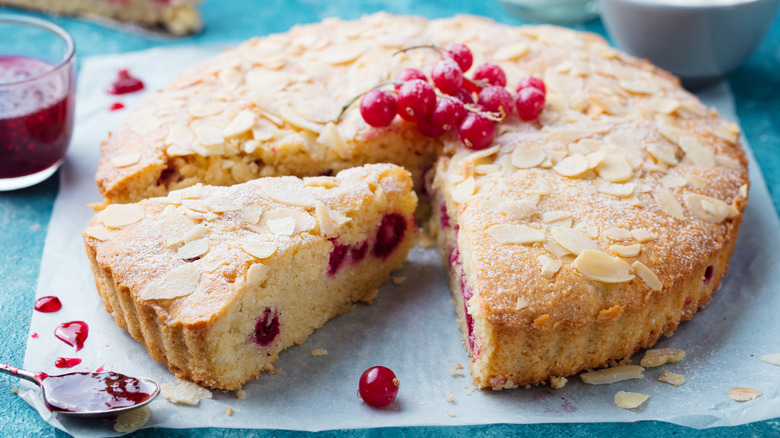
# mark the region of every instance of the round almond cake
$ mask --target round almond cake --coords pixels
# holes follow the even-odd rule
[[[350,21],[332,19],[244,43],[182,73],[170,86],[150,96],[104,144],[96,179],[106,205],[134,202],[198,184],[229,186],[263,177],[334,175],[342,170],[371,163],[393,163],[410,171],[422,202],[432,207],[427,231],[435,233],[453,295],[475,385],[497,389],[543,383],[626,358],[669,334],[709,301],[727,270],[746,204],[749,184],[746,157],[739,144],[739,127],[705,106],[668,73],[609,47],[600,36],[549,26],[508,27],[483,18],[464,16],[434,20],[381,13]],[[417,124],[396,116],[387,127],[372,127],[363,120],[358,103],[339,113],[351,99],[413,67],[428,73],[442,55],[434,50],[404,48],[432,45],[444,47],[451,43],[463,43],[472,50],[474,66],[492,62],[505,71],[509,92],[528,75],[542,80],[547,94],[539,118],[525,122],[515,111],[496,124],[493,143],[480,151],[466,146],[453,131],[432,139],[421,134]],[[184,311],[183,297],[157,301],[157,312],[144,317],[166,319]],[[94,237],[87,236],[96,276],[104,283],[114,268],[95,261]],[[188,377],[185,360],[173,371]],[[216,382],[198,369],[199,382]],[[141,300],[139,291],[126,295],[128,300]],[[327,277],[327,263],[321,263],[319,275]],[[335,242],[322,253],[339,252]],[[120,243],[110,245],[120,255]]]

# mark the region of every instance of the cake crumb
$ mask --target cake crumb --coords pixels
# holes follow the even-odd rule
[[[113,427],[116,432],[123,433],[129,433],[137,430],[144,426],[148,421],[151,414],[151,410],[148,405],[146,405],[139,408],[124,412],[119,415]]]
[[[643,404],[649,399],[649,396],[645,394],[630,392],[618,391],[614,397],[614,404],[619,407],[628,410],[636,409]]]
[[[458,368],[457,366],[450,369],[449,374],[454,377],[461,376],[465,376],[464,370],[462,368]]]
[[[632,365],[632,360],[629,358],[624,358],[618,362],[618,365],[621,366]]]
[[[19,391],[19,389],[15,387],[11,389],[13,393],[18,395]]]
[[[174,386],[164,382],[161,386],[161,395],[172,403],[177,404],[191,405],[192,406],[198,405],[200,400],[204,398],[211,399],[213,395],[209,390],[199,386],[193,382],[179,380],[179,384]]]
[[[233,412],[233,410],[231,406],[227,406],[226,410],[226,414],[229,416],[232,416]]]
[[[270,370],[268,372],[269,375],[274,375],[280,373],[282,370],[282,368],[278,368]]]
[[[453,394],[450,392],[449,391],[446,395],[445,400],[446,402],[453,403],[455,399]]]
[[[551,377],[550,381],[550,385],[552,389],[560,389],[564,387],[568,381],[569,380],[564,377]]]
[[[399,285],[405,282],[407,278],[408,277],[402,276],[395,276],[391,278],[391,280],[395,285]]]
[[[456,414],[452,411],[447,411],[447,415],[450,417],[454,417],[455,415]]]
[[[728,391],[728,394],[731,399],[739,402],[743,402],[753,400],[761,396],[762,392],[759,390],[751,388],[737,387],[738,388],[733,388]]]
[[[247,399],[246,398],[246,391],[242,389],[240,389],[236,391],[236,397],[241,400]]]
[[[684,375],[674,373],[667,371],[663,371],[659,377],[658,380],[662,382],[670,384],[674,386],[680,386],[686,382]]]
[[[681,350],[669,348],[658,348],[656,349],[651,349],[646,351],[644,357],[640,360],[640,365],[645,368],[656,367],[669,363],[676,363],[682,360],[685,356],[685,352]]]
[[[379,289],[376,288],[369,290],[366,294],[359,299],[359,301],[370,305],[377,298],[379,293]]]
[[[317,356],[324,356],[328,354],[328,352],[327,350],[323,348],[319,348],[312,351],[311,350],[311,355],[316,357]]]

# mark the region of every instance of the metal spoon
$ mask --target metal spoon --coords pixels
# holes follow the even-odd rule
[[[84,372],[50,376],[44,373],[34,373],[4,364],[0,364],[0,372],[10,374],[32,382],[41,387],[44,401],[47,407],[52,411],[71,416],[86,417],[93,417],[114,415],[149,404],[158,395],[160,390],[158,384],[151,379],[130,377],[119,373],[112,372],[90,373]]]

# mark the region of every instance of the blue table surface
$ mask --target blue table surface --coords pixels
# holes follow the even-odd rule
[[[399,1],[387,0],[356,1],[276,0],[254,1],[226,0],[206,0],[200,9],[208,25],[200,35],[178,39],[140,35],[73,18],[55,17],[51,19],[74,35],[80,59],[95,55],[140,50],[150,47],[235,42],[254,36],[284,31],[297,23],[315,22],[327,17],[356,18],[364,14],[382,10],[398,13],[422,15],[433,18],[465,13],[487,16],[508,24],[524,24],[522,20],[509,15],[495,1],[471,2],[452,0]],[[0,325],[1,334],[0,362],[20,366],[23,360],[44,241],[59,181],[56,176],[32,188],[0,193]],[[763,172],[776,210],[780,207],[780,138],[780,19],[776,17],[770,32],[752,57],[729,78],[741,124]],[[482,435],[487,436],[525,435],[602,437],[607,436],[681,436],[685,437],[780,436],[780,418],[736,427],[697,430],[659,422],[514,425],[505,424],[463,427],[429,427],[326,431],[311,435],[334,436],[437,436],[441,435],[462,436]],[[0,418],[0,436],[68,436],[43,421],[31,407],[11,391],[19,385],[17,379],[5,376],[0,381],[0,405],[4,411]],[[245,430],[208,428],[193,430],[141,430],[133,435],[141,437],[161,435],[175,437],[299,436],[303,433],[277,430]],[[574,27],[606,35],[603,24],[597,19]],[[0,13],[23,14],[19,11],[0,7]]]

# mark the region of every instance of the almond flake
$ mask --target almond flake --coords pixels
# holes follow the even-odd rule
[[[712,131],[713,134],[722,139],[732,144],[736,144],[739,138],[740,133],[740,129],[738,125],[732,122],[725,122]]]
[[[635,261],[632,265],[637,274],[652,290],[659,291],[663,290],[663,284],[654,272],[648,267],[639,261]]]
[[[536,195],[534,203],[534,198],[529,197],[519,201],[509,200],[500,203],[497,208],[498,211],[505,214],[510,220],[523,220],[532,218],[538,215],[538,211],[536,205],[538,202],[538,195]]]
[[[735,159],[723,154],[715,155],[715,161],[718,166],[726,168],[732,170],[741,170],[742,167],[740,162]]]
[[[127,154],[111,158],[111,162],[114,167],[121,168],[130,166],[137,163],[141,157],[141,153],[130,153],[132,154]]]
[[[516,167],[522,169],[535,167],[541,164],[547,157],[546,153],[541,148],[535,147],[527,148],[527,149],[518,147],[513,152],[511,156],[512,164]]]
[[[620,283],[632,280],[634,277],[631,273],[631,266],[626,262],[619,258],[611,256],[599,250],[584,249],[574,261],[576,269],[587,278],[606,283]]]
[[[203,255],[208,252],[209,248],[209,238],[203,238],[198,240],[194,240],[184,245],[178,249],[177,254],[181,259],[186,260],[197,258]]]
[[[663,371],[660,375],[658,379],[659,381],[670,384],[674,386],[680,386],[682,385],[687,381],[683,375],[675,373],[668,371]]]
[[[257,224],[259,221],[262,214],[262,209],[256,206],[251,205],[244,207],[241,211],[241,221],[248,224]]]
[[[241,244],[241,248],[250,255],[259,259],[264,259],[270,257],[276,252],[278,247],[277,243],[264,241],[254,237],[249,237],[245,242]]]
[[[266,221],[264,216],[265,223],[271,233],[282,236],[291,236],[295,233],[296,223],[295,219],[291,217],[282,217],[273,219],[269,219]]]
[[[191,242],[200,238],[207,232],[207,228],[202,224],[197,224],[199,225],[192,226],[189,230],[184,233],[179,241],[183,241],[185,243]]]
[[[261,285],[266,279],[270,270],[269,267],[260,263],[255,263],[248,268],[246,277],[247,279],[247,287],[256,287]]]
[[[147,405],[142,406],[142,407],[123,412],[118,415],[113,427],[116,432],[123,433],[131,433],[143,427],[148,421],[151,415],[151,408]]]
[[[524,298],[522,297],[518,297],[516,303],[515,310],[521,310],[527,308],[529,305],[528,301]]]
[[[128,127],[137,134],[144,136],[159,128],[162,124],[162,119],[155,116],[155,109],[153,108],[142,110],[138,110],[132,113],[125,122]]]
[[[524,225],[500,224],[489,227],[486,231],[491,237],[501,244],[527,244],[545,241],[545,236],[544,232]]]
[[[524,42],[520,42],[509,45],[501,46],[493,55],[493,59],[496,61],[507,61],[516,60],[521,58],[528,54],[529,50],[529,45]]]
[[[188,106],[187,109],[190,115],[196,118],[203,118],[215,115],[220,113],[226,109],[228,105],[227,103],[219,102],[211,102],[213,103],[201,104],[193,104]]]
[[[107,207],[97,215],[97,219],[101,221],[106,226],[112,228],[120,228],[137,222],[141,220],[145,217],[145,210],[143,206],[138,204],[112,204]]]
[[[322,132],[323,126],[320,124],[311,122],[302,116],[295,110],[289,106],[281,106],[279,109],[279,116],[290,125],[297,128],[307,130],[318,134]]]
[[[657,189],[652,192],[652,195],[662,211],[666,214],[676,219],[683,220],[684,218],[684,212],[682,207],[672,193],[665,189]]]
[[[160,394],[172,403],[177,404],[181,404],[194,406],[198,404],[201,399],[212,399],[212,394],[209,390],[189,381],[179,380],[177,386],[174,386],[167,383],[162,383],[160,387]]]
[[[667,143],[654,143],[647,147],[647,152],[651,155],[658,161],[665,164],[672,166],[677,165],[679,161],[676,154],[676,149],[671,145]]]
[[[680,147],[685,151],[686,156],[695,166],[708,168],[713,167],[716,165],[714,153],[708,148],[702,145],[696,138],[688,136],[684,136],[680,138],[679,143]]]
[[[575,255],[579,255],[583,250],[599,250],[598,245],[592,240],[577,230],[560,227],[552,227],[550,231],[552,239],[559,245]]]
[[[257,118],[255,112],[248,110],[241,110],[224,129],[224,137],[228,138],[240,135],[250,130],[254,125]]]
[[[566,219],[571,219],[572,217],[571,212],[563,210],[556,210],[552,211],[547,211],[542,214],[542,222],[548,224]]]
[[[609,251],[621,257],[626,258],[635,257],[639,255],[641,251],[641,244],[634,244],[632,245],[612,245],[609,247]]]
[[[539,255],[538,260],[541,265],[541,272],[544,277],[550,279],[559,271],[562,266],[562,262],[560,260],[554,259],[544,255]]]
[[[772,354],[761,356],[761,360],[770,364],[780,366],[780,353],[775,353],[777,354]]]
[[[583,154],[575,154],[565,158],[552,167],[554,171],[563,176],[570,177],[576,177],[587,171],[590,167],[589,161],[587,159]]]
[[[537,180],[534,185],[529,191],[529,193],[533,193],[542,196],[548,196],[552,193],[552,189],[548,182],[544,180]]]
[[[242,209],[242,207],[236,204],[231,200],[227,198],[217,197],[212,197],[207,199],[205,203],[205,207],[210,211],[216,213],[222,213],[232,211],[237,211]]]
[[[564,377],[551,377],[550,380],[550,385],[552,389],[561,389],[565,386],[568,381],[568,379]]]
[[[599,176],[611,182],[623,182],[632,178],[633,172],[632,168],[625,156],[618,154],[607,154],[596,167],[595,169]]]
[[[165,274],[148,283],[142,290],[139,295],[140,300],[170,299],[189,295],[194,291],[200,279],[200,271],[194,264],[186,263],[171,270]]]
[[[626,183],[620,184],[603,181],[599,186],[597,190],[600,193],[622,198],[628,197],[632,195],[635,191],[637,187],[637,183]]]
[[[313,230],[317,224],[315,219],[311,215],[304,211],[284,208],[279,208],[267,212],[261,217],[260,226],[266,228],[274,234],[283,235],[287,236]],[[286,234],[289,230],[290,234]]]
[[[735,208],[718,199],[703,195],[689,193],[684,195],[683,199],[686,206],[697,218],[710,223],[719,223],[728,218],[734,217],[738,213]]]
[[[634,239],[640,243],[644,243],[656,239],[657,237],[656,235],[646,230],[640,229],[634,229],[636,230],[631,230],[631,234]]]
[[[370,46],[361,42],[353,42],[330,46],[319,52],[319,58],[324,62],[328,64],[335,65],[345,64],[353,62],[365,52]]]
[[[608,238],[612,240],[621,241],[627,241],[632,239],[632,235],[631,235],[630,231],[624,228],[613,227],[613,228],[604,229],[603,234]]]
[[[761,396],[762,392],[758,390],[752,388],[736,387],[738,388],[733,388],[728,391],[728,394],[731,399],[739,402],[743,402],[753,400]]]
[[[614,400],[615,405],[621,408],[629,410],[637,408],[643,404],[649,399],[649,395],[638,393],[622,391],[615,393]]]
[[[327,350],[323,348],[319,348],[311,351],[311,356],[316,357],[329,355]]]
[[[669,188],[678,188],[685,187],[688,183],[686,178],[674,175],[667,175],[662,178],[660,182],[664,187]]]
[[[749,187],[747,184],[743,184],[739,189],[740,196],[743,198],[747,198],[748,197],[748,193]]]
[[[264,179],[259,181],[261,188],[266,196],[271,199],[282,204],[307,208],[314,208],[317,200],[300,179],[293,177],[282,177],[278,178]]]
[[[315,214],[319,223],[320,227],[321,233],[326,236],[334,236],[336,233],[338,228],[338,224],[332,219],[329,208],[325,204],[318,200],[315,207]]]
[[[85,229],[85,233],[90,236],[95,238],[101,241],[105,241],[110,240],[117,231],[109,229],[102,225],[95,226],[90,226]]]
[[[451,193],[452,198],[454,202],[459,203],[465,200],[474,195],[476,187],[476,183],[474,177],[469,177],[454,186]]]
[[[641,379],[645,376],[641,375],[645,369],[640,366],[632,365],[624,365],[620,366],[614,367],[584,373],[580,374],[581,379],[584,383],[593,385],[600,384],[609,384],[631,379]]]
[[[543,247],[551,254],[557,257],[561,258],[571,254],[571,252],[565,248],[550,240],[546,240],[543,244]]]
[[[653,349],[650,349],[646,351],[644,356],[640,362],[641,367],[650,368],[661,366],[670,363],[676,363],[682,360],[685,356],[685,351],[671,348],[657,348]]]

